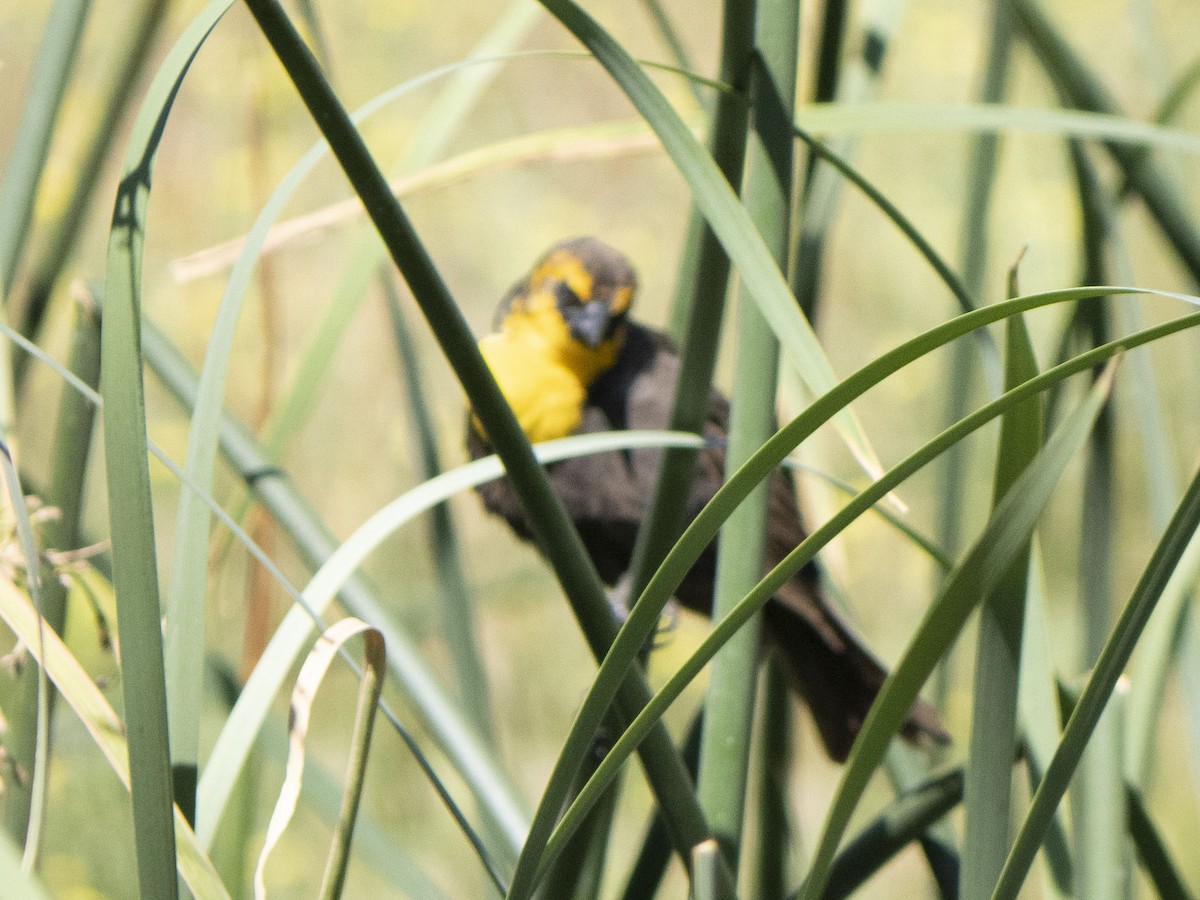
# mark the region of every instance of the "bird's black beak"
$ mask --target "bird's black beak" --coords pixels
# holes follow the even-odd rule
[[[594,350],[605,340],[611,337],[615,323],[610,313],[609,304],[602,299],[595,299],[571,310],[569,327],[572,337]]]

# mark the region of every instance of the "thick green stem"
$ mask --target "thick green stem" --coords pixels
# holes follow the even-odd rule
[[[792,182],[792,136],[799,9],[796,3],[767,0],[761,4],[756,39],[758,53],[753,78],[754,120],[745,193],[748,210],[781,269],[786,265]],[[740,856],[750,754],[750,740],[760,642],[759,620],[756,616],[722,651],[714,661],[706,708],[698,785],[701,802],[731,864],[737,866]],[[778,341],[755,304],[743,301],[738,308],[738,345],[726,470],[734,473],[774,432],[774,403],[778,366]],[[724,616],[761,578],[766,545],[768,482],[762,483],[733,513],[722,531],[714,590],[713,618]]]
[[[699,228],[693,270],[680,273],[691,289],[680,348],[680,372],[674,395],[670,429],[700,433],[706,418],[730,270],[729,257],[708,223]],[[754,34],[754,0],[727,0],[725,7],[720,80],[734,88],[733,92],[719,94],[712,127],[710,153],[730,185],[740,185],[745,157],[749,112],[744,92],[750,81]],[[696,459],[695,450],[667,450],[664,457],[651,512],[639,531],[628,597],[638,597],[686,523],[683,519]]]

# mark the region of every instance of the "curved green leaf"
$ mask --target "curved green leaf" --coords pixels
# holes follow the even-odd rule
[[[208,845],[248,753],[278,691],[313,630],[312,613],[320,615],[328,608],[339,588],[392,532],[428,509],[465,490],[501,476],[504,470],[498,458],[492,455],[439,475],[403,494],[365,521],[316,572],[303,592],[308,608],[293,607],[279,626],[242,691],[215,744],[200,780],[200,795],[205,798],[196,831],[203,845]],[[663,432],[617,432],[570,437],[536,446],[537,458],[544,463],[583,454],[655,446],[701,446],[698,436]],[[526,822],[510,821],[504,823],[518,843],[528,827]],[[430,676],[424,675],[416,683],[423,683]]]
[[[1200,523],[1200,476],[1199,472],[1188,487],[1101,654],[1069,720],[1058,748],[1036,793],[1007,860],[993,896],[999,900],[1016,897],[1046,829],[1096,726],[1148,620]]]
[[[683,120],[631,56],[592,17],[571,0],[540,0],[599,60],[650,125],[692,192],[693,199],[739,272],[746,287],[779,340],[785,356],[816,395],[831,389],[837,380],[822,347],[747,212],[707,151],[701,146]],[[879,472],[879,463],[863,431],[848,409],[837,414],[839,429],[867,472]]]
[[[1103,289],[1089,288],[1035,295],[1005,302],[961,316],[923,334],[875,360],[812,405],[773,437],[746,466],[733,475],[692,523],[665,560],[630,613],[572,727],[582,733],[591,734],[613,696],[614,683],[655,628],[661,609],[734,506],[776,465],[809,434],[845,404],[913,360],[976,327],[1014,313],[1053,303],[1130,292],[1126,289]],[[1168,331],[1151,330],[1103,350],[1109,355],[1140,342],[1152,340],[1200,321],[1200,317],[1190,316],[1171,324]],[[689,676],[682,673],[661,692],[651,705],[661,713],[708,657],[695,656],[699,663]],[[1040,377],[1045,385],[1067,376],[1068,369],[1061,367]],[[1081,356],[1071,366],[1089,365],[1105,357],[1103,353],[1095,357]],[[610,777],[605,761],[595,777]],[[1194,298],[1171,294],[1165,295],[1195,303]],[[738,607],[748,616],[752,611],[745,602]],[[615,766],[619,757],[615,748],[609,755]],[[875,483],[894,486],[895,481],[890,478]],[[560,756],[559,766],[566,768],[572,764]],[[719,640],[720,626],[714,632],[713,640]],[[633,738],[627,748],[637,745]],[[873,492],[863,492],[860,500]],[[567,829],[561,839],[570,837]]]

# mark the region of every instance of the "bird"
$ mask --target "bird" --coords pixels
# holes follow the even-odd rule
[[[481,338],[478,347],[531,443],[577,434],[626,429],[666,429],[681,359],[669,337],[633,320],[629,315],[637,290],[637,274],[625,254],[590,235],[562,241],[549,248],[504,296],[497,309],[492,332]],[[811,712],[827,754],[843,763],[888,672],[843,615],[825,601],[816,564],[810,563],[794,576],[765,605],[762,616],[764,643],[779,655],[794,687]],[[546,476],[577,530],[603,582],[616,586],[629,568],[639,526],[649,513],[662,455],[659,449],[631,449],[584,456],[551,463]],[[704,428],[705,448],[700,451],[686,507],[689,522],[723,484],[730,403],[716,390],[711,391]],[[780,468],[769,478],[765,567],[773,567],[806,536],[790,471]],[[674,599],[691,610],[711,615],[716,558],[715,539],[677,588]],[[516,491],[505,477],[477,487],[486,510],[503,518],[520,539],[535,540]],[[949,738],[934,707],[918,698],[900,734],[912,743],[947,742]],[[466,444],[470,456],[476,459],[493,452],[478,418],[468,416]]]

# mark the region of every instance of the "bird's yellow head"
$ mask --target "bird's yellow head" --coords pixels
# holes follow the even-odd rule
[[[547,440],[568,435],[579,425],[588,389],[597,376],[613,365],[624,341],[626,318],[636,291],[636,274],[624,255],[595,238],[583,237],[557,244],[538,260],[529,274],[510,290],[498,308],[494,333],[480,341],[480,349],[531,441]]]

